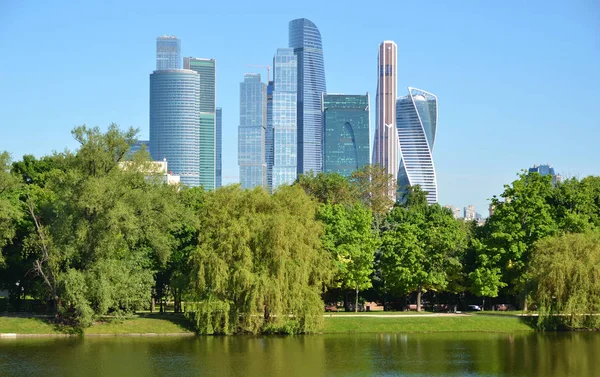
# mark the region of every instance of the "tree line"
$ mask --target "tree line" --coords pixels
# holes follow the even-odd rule
[[[501,300],[525,311],[533,306],[539,313],[539,328],[599,328],[600,294],[600,177],[573,178],[554,186],[550,177],[523,173],[498,196],[491,199],[494,212],[483,226],[455,219],[451,211],[437,204],[427,205],[426,194],[418,186],[401,188],[398,202],[390,198],[389,192],[398,191],[393,179],[379,166],[366,166],[347,178],[333,173],[302,174],[293,185],[283,187],[270,194],[263,189],[243,190],[236,184],[210,191],[164,184],[152,170],[147,150],[129,154],[137,133],[135,129],[121,130],[113,123],[106,132],[84,126],[71,131],[80,148],[37,158],[28,154],[14,163],[6,152],[0,154],[0,289],[8,290],[10,303],[17,306],[24,297],[35,298],[54,314],[57,322],[85,328],[104,315],[122,316],[137,310],[164,310],[167,302],[173,303],[175,312],[183,312],[201,334],[260,333],[311,333],[321,329],[324,304],[342,302],[347,310],[358,310],[361,300],[375,301],[392,310],[405,309],[410,302],[420,311],[423,303],[441,310],[464,307],[467,302]]]

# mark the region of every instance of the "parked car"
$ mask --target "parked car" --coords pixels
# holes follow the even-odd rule
[[[338,309],[337,305],[333,304],[328,304],[330,305],[325,305],[325,312],[337,312],[338,310]]]
[[[468,305],[469,310],[472,311],[482,311],[482,308],[478,305]]]

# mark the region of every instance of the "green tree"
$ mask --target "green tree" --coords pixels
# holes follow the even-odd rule
[[[316,219],[317,204],[298,186],[285,186],[277,190],[271,197],[264,189],[242,190],[237,186],[229,186],[206,194],[204,204],[197,213],[201,221],[199,245],[191,254],[192,283],[188,298],[191,303],[191,312],[186,313],[200,333],[207,334],[249,332],[254,333],[276,331],[291,333],[317,332],[322,322],[323,301],[320,296],[323,285],[327,282],[332,270],[332,264],[327,254],[322,252],[321,244],[322,226]]]
[[[3,248],[12,241],[16,234],[17,224],[22,216],[22,211],[21,204],[19,200],[19,187],[17,179],[9,172],[10,162],[10,157],[6,151],[0,154],[0,268],[4,263]]]
[[[494,213],[487,221],[482,231],[480,245],[476,245],[477,261],[475,269],[469,274],[475,294],[495,296],[500,288],[507,285],[510,293],[520,294],[523,301],[523,309],[527,311],[527,297],[529,293],[527,272],[532,248],[535,242],[547,236],[557,234],[558,228],[555,219],[555,208],[551,204],[553,189],[550,176],[541,176],[537,173],[527,174],[523,173],[511,186],[506,186],[503,194],[504,202],[495,196],[492,200],[492,204],[495,208]]]
[[[549,329],[554,330],[559,328],[578,329],[600,329],[600,278],[600,232],[588,232],[580,234],[568,234],[542,239],[535,244],[531,262],[531,277],[536,286],[536,297],[539,309],[538,326],[543,329]]]
[[[315,175],[312,171],[305,174],[301,174],[296,181],[295,184],[303,188],[306,193],[321,203],[326,204],[343,204],[352,205],[357,199],[356,192],[345,177],[338,173],[328,173],[320,172]]]
[[[379,165],[365,165],[364,167],[352,173],[349,179],[351,186],[361,202],[374,213],[376,220],[385,215],[393,206],[395,202],[395,197],[398,187],[395,178],[391,175],[387,173],[385,168]]]
[[[337,286],[344,289],[351,289],[355,291],[355,302],[354,309],[358,312],[358,299],[360,291],[372,287],[371,275],[374,271],[374,254],[379,244],[378,236],[372,229],[373,216],[369,210],[358,202],[353,206],[346,206],[339,204],[327,204],[320,208],[318,218],[325,223],[325,233],[323,237],[324,248],[330,253],[337,266],[337,272],[334,280]]]
[[[25,241],[25,252],[34,255],[34,270],[46,287],[47,296],[54,301],[55,310],[64,318],[80,326],[89,325],[95,316],[111,313],[120,314],[144,307],[150,302],[151,288],[154,284],[154,270],[167,262],[176,242],[173,235],[179,226],[177,188],[161,184],[152,175],[149,162],[133,162],[121,164],[135,135],[136,130],[121,131],[113,123],[104,134],[97,128],[77,127],[72,132],[80,147],[64,170],[52,169],[44,177],[44,187],[29,184],[26,199],[27,207],[36,229]]]
[[[461,267],[462,256],[466,247],[466,233],[464,228],[453,216],[451,211],[437,204],[428,205],[425,196],[418,186],[409,188],[403,205],[395,207],[388,217],[389,229],[384,231],[382,236],[381,257],[381,274],[387,287],[393,291],[402,293],[417,292],[417,311],[421,309],[421,295],[424,290],[438,290],[447,288],[451,276],[456,276]]]

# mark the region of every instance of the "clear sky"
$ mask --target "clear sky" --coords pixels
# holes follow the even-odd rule
[[[549,163],[565,176],[600,175],[600,4],[599,0],[539,1],[391,1],[387,2],[353,1],[122,1],[36,1],[0,0],[0,150],[8,150],[16,160],[29,153],[39,156],[77,146],[69,132],[75,126],[84,124],[106,128],[110,122],[140,128],[140,138],[148,138],[149,106],[149,75],[155,67],[155,37],[167,34],[180,37],[183,56],[209,57],[217,59],[217,105],[223,108],[223,182],[237,181],[237,129],[239,114],[239,85],[245,72],[267,73],[244,64],[270,65],[277,47],[288,47],[288,21],[302,16],[311,19],[320,29],[323,40],[327,87],[329,92],[352,94],[370,93],[372,112],[374,116],[378,43],[393,39],[398,45],[398,95],[404,95],[409,85],[437,94],[439,103],[438,133],[434,153],[440,203],[462,207],[473,203],[479,213],[487,215],[487,198],[502,191],[503,184],[512,182],[517,172],[534,164]]]

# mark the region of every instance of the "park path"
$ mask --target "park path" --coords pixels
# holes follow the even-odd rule
[[[386,318],[400,318],[423,317],[447,317],[466,316],[470,316],[470,314],[460,313],[433,313],[429,314],[325,314],[324,317],[363,317]]]

